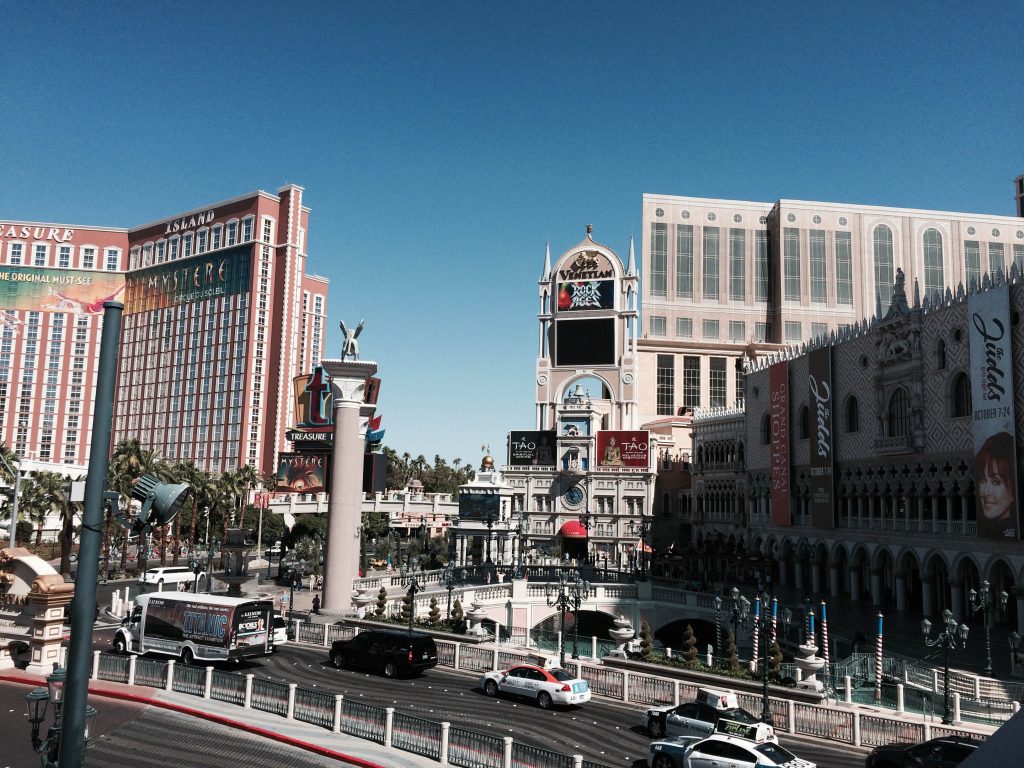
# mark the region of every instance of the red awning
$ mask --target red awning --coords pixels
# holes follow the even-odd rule
[[[559,531],[559,535],[565,538],[587,538],[587,533],[586,528],[579,522],[574,519],[563,524]]]

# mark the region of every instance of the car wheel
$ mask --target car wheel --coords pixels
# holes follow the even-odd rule
[[[545,691],[541,691],[538,695],[537,699],[537,703],[540,708],[545,709],[549,709],[552,705],[552,699],[549,693]]]
[[[499,691],[497,683],[493,680],[487,680],[484,687],[484,691],[488,696],[495,697],[498,695]]]
[[[192,665],[194,662],[194,655],[193,651],[189,648],[184,648],[181,653],[181,660],[183,664],[188,665]]]
[[[648,730],[652,738],[662,738],[665,734],[665,723],[659,718],[653,718],[648,721]]]
[[[675,768],[675,764],[671,757],[665,754],[657,754],[652,761],[652,768]]]
[[[397,675],[397,669],[396,665],[392,662],[388,662],[384,665],[383,672],[384,676],[388,678],[395,678]]]
[[[331,655],[331,662],[335,668],[340,669],[344,669],[346,665],[346,661],[344,655],[340,653],[335,653]]]
[[[120,635],[114,638],[112,645],[114,653],[121,655],[125,654],[127,651],[126,643],[123,637]]]

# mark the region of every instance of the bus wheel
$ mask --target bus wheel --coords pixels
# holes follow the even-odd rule
[[[116,654],[122,655],[126,653],[127,649],[125,641],[122,636],[118,635],[119,636],[115,637],[112,644],[113,650]]]
[[[188,665],[192,665],[194,661],[194,655],[193,651],[189,648],[185,648],[181,653],[181,660],[183,664]]]

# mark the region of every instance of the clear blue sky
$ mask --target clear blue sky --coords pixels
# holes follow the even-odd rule
[[[5,3],[3,7],[0,218],[128,227],[257,189],[300,183],[312,212],[308,246],[311,270],[330,278],[328,357],[340,354],[339,321],[367,320],[361,340],[363,358],[379,361],[385,442],[399,451],[478,463],[484,443],[502,460],[507,430],[532,428],[538,279],[547,240],[556,256],[583,238],[585,225],[625,259],[630,233],[639,234],[643,192],[770,201],[789,198],[1012,214],[1012,179],[1023,171],[1024,25],[1019,4],[951,3],[493,3],[318,3]]]

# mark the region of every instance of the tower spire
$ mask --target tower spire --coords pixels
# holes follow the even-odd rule
[[[630,236],[628,261],[626,273],[627,275],[632,276],[636,274],[636,265],[635,258],[634,239],[632,233]]]
[[[550,244],[549,240],[546,244],[546,250],[543,271],[540,280],[545,281],[549,279],[551,274],[550,249]]]

